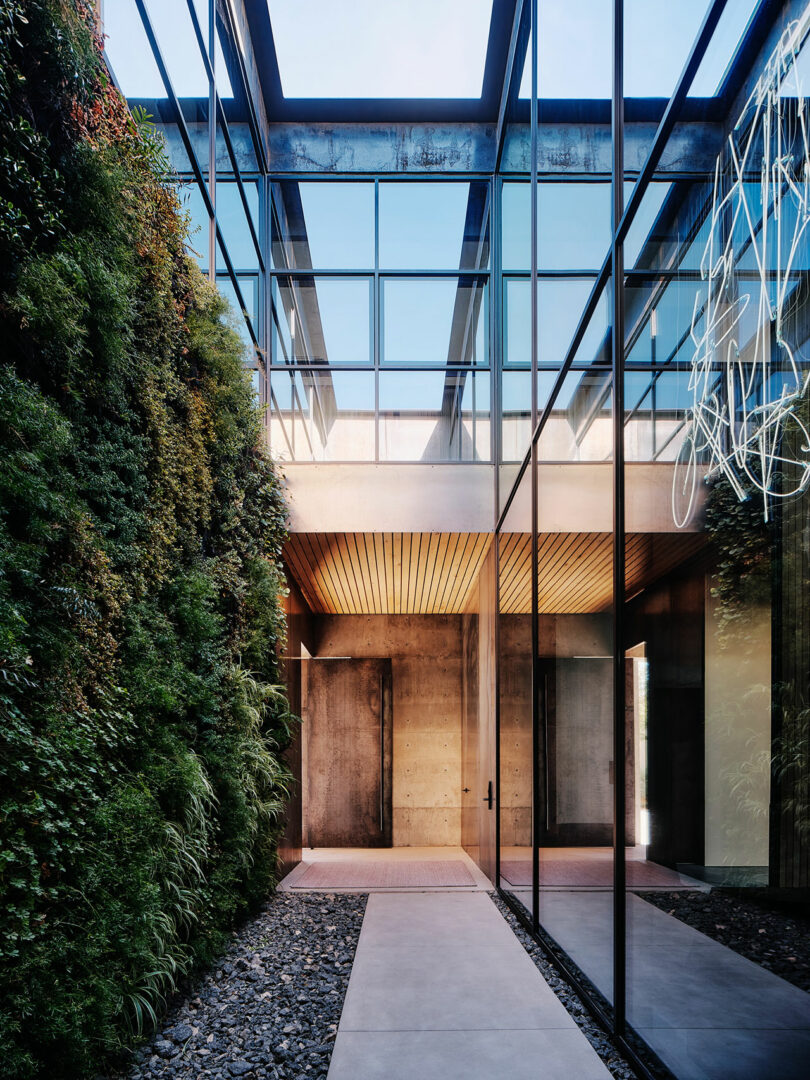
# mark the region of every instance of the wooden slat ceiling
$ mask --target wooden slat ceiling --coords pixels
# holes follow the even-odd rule
[[[543,613],[579,613],[605,611],[612,606],[612,536],[604,533],[546,533],[538,535],[538,577],[539,611]],[[701,550],[706,542],[702,534],[663,533],[659,534],[628,534],[626,541],[626,593],[631,596]],[[531,609],[531,539],[528,534],[502,535],[500,550],[500,611],[511,614],[528,613]]]
[[[450,614],[463,612],[470,592],[492,541],[492,535],[484,533],[385,533],[305,534],[291,534],[285,546],[285,560],[313,612],[327,614]]]
[[[315,534],[292,534],[285,547],[285,560],[313,612],[325,614],[462,614],[493,538],[483,533],[375,533]],[[582,613],[608,610],[612,603],[612,537],[604,533],[545,533],[538,536],[540,613]],[[628,534],[626,552],[628,596],[636,592],[697,553],[706,542],[699,533]],[[505,614],[529,613],[531,605],[531,540],[528,534],[503,534],[500,549],[500,609]]]

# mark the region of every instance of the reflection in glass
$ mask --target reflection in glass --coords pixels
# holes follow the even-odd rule
[[[379,266],[385,270],[403,269],[426,270],[484,269],[488,264],[489,184],[482,182],[381,182],[379,186]]]
[[[270,372],[271,397],[269,431],[271,453],[281,460],[310,461],[374,461],[374,372],[325,371],[311,370],[281,371],[276,369]]]
[[[365,182],[309,182],[281,181],[272,185],[273,209],[271,228],[271,244],[273,263],[277,268],[306,269],[373,269],[375,264],[374,184]]]
[[[542,928],[572,957],[581,974],[605,1001],[612,1001],[613,784],[614,780],[612,655],[613,551],[611,383],[609,373],[571,372],[538,442],[537,544],[538,564],[538,701],[540,736],[536,751],[540,776],[539,917]],[[561,461],[569,466],[584,460],[603,462],[591,467],[591,493],[586,502],[563,468],[550,467]]]
[[[487,287],[483,280],[469,277],[457,278],[383,278],[381,297],[382,327],[382,361],[387,364],[481,365],[487,363],[488,349]]]
[[[400,461],[490,461],[490,415],[489,372],[477,373],[466,370],[441,371],[384,371],[379,375],[379,460]]]
[[[372,355],[371,278],[316,278],[307,277],[279,277],[274,280],[272,294],[272,364],[306,363],[323,364],[369,363]]]
[[[532,697],[532,618],[531,555],[532,533],[531,497],[531,469],[526,469],[498,537],[498,568],[499,590],[498,633],[500,756],[500,886],[530,913],[532,909]]]

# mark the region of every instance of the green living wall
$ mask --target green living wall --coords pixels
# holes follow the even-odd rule
[[[178,977],[221,947],[227,929],[271,888],[277,868],[276,846],[288,775],[279,757],[288,740],[290,722],[277,660],[284,636],[279,556],[287,516],[277,477],[260,448],[260,417],[223,302],[183,252],[186,229],[160,142],[143,119],[133,119],[105,77],[91,5],[74,0],[0,0],[0,901],[0,1077],[89,1076],[150,1026]]]

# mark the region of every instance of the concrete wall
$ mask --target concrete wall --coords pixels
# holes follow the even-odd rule
[[[305,677],[304,672],[305,660],[301,657],[312,647],[310,613],[305,601],[294,581],[288,577],[289,592],[283,604],[287,618],[287,647],[283,662],[284,677],[291,711],[296,716],[303,716],[305,705]],[[299,727],[285,757],[295,779],[285,818],[285,830],[279,845],[279,852],[285,874],[301,860],[303,811],[302,804],[302,734]]]
[[[705,686],[705,860],[707,866],[767,866],[769,857],[769,810],[771,754],[771,626],[770,609],[753,607],[738,627],[720,631],[716,601],[710,593],[711,578],[707,578]]]
[[[393,670],[393,846],[457,846],[461,844],[462,732],[462,616],[315,616],[315,656],[391,657]]]

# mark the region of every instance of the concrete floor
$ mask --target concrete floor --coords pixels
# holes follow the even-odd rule
[[[492,885],[461,848],[306,849],[303,862],[279,886],[288,889],[306,862],[353,859],[462,859],[476,879],[474,888],[376,890],[369,900],[329,1073],[330,1080],[447,1080],[499,1076],[513,1080],[588,1080],[609,1075],[485,893]],[[627,1019],[680,1080],[809,1080],[810,1067],[810,995],[640,899],[627,893]],[[548,888],[540,891],[540,923],[609,1001],[612,996],[612,892],[608,890]],[[530,890],[508,886],[509,893],[530,905]]]
[[[806,1080],[810,1075],[810,995],[630,893],[627,898],[627,1016],[630,1023],[680,1080]],[[540,923],[609,1001],[612,997],[612,893],[605,891],[579,890],[566,892],[546,890],[540,894]],[[530,903],[529,890],[510,890],[525,902]]]
[[[607,1080],[610,1074],[533,963],[487,895],[455,889],[451,892],[377,892],[369,898],[329,1071],[329,1080],[488,1080],[498,1076],[514,1080]]]

